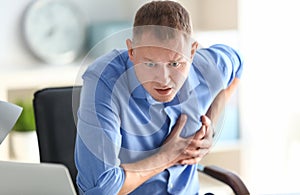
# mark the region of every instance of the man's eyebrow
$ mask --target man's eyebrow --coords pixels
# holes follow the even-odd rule
[[[167,61],[169,62],[180,61],[185,58],[182,57],[184,56],[179,55],[178,56],[174,56],[176,57],[172,60]],[[143,61],[144,60],[153,62],[156,61],[148,57],[143,57]]]
[[[147,57],[143,57],[143,60],[154,62],[155,61]]]
[[[183,56],[179,55],[177,56],[175,56],[175,60],[172,61],[179,61],[183,59]]]
[[[173,59],[174,60],[169,60],[169,62],[178,62],[182,60],[183,58],[184,60],[184,57],[180,55],[175,55]]]

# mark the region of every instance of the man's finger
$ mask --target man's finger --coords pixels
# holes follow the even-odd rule
[[[178,134],[180,133],[186,123],[187,119],[187,115],[186,114],[182,114],[178,117],[180,118],[176,121],[176,124],[174,128]]]
[[[211,147],[212,143],[212,141],[208,139],[202,139],[199,143],[199,147],[202,149],[209,149]]]
[[[179,164],[186,165],[191,165],[199,163],[200,161],[203,157],[195,157],[197,158],[192,158],[183,160],[179,162]]]
[[[206,136],[204,137],[214,137],[215,132],[216,133],[211,120],[206,115],[202,115],[201,118],[202,125],[206,125],[207,127]]]
[[[202,125],[200,129],[200,130],[197,131],[194,136],[193,139],[195,139],[199,140],[203,138],[204,137],[205,137],[207,127],[204,125]]]
[[[202,115],[201,118],[202,125],[206,125],[207,126],[211,125],[211,121],[206,115]]]
[[[174,128],[173,128],[171,133],[166,141],[169,139],[170,139],[175,136],[179,136],[187,120],[187,115],[185,114],[181,114],[177,120],[175,125]]]

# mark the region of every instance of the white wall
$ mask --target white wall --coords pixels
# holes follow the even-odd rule
[[[22,15],[26,7],[32,0],[1,0],[0,15],[0,26],[1,24],[0,33],[0,70],[8,69],[21,68],[27,68],[32,67],[39,66],[42,62],[34,57],[26,47],[24,42],[22,38],[22,29],[21,27]],[[94,21],[117,20],[132,20],[135,12],[138,7],[143,4],[147,0],[125,0],[109,0],[105,1],[99,0],[69,0],[70,2],[79,7],[82,12],[82,15],[85,19],[87,23]]]
[[[241,40],[241,46],[245,59],[245,66],[244,75],[242,81],[241,106],[242,108],[241,113],[243,136],[245,143],[246,149],[244,153],[244,167],[246,178],[254,194],[288,192],[300,192],[299,180],[300,170],[299,166],[300,162],[299,156],[300,148],[300,101],[299,85],[300,81],[299,70],[300,63],[299,59],[300,31],[298,19],[300,18],[299,5],[299,0],[240,0],[239,21]]]
[[[38,59],[36,59],[26,47],[22,37],[22,29],[21,27],[22,15],[26,7],[32,0],[24,0],[20,1],[16,0],[1,0],[0,15],[0,23],[1,27],[0,34],[0,69],[26,68],[40,66],[42,62]],[[221,6],[220,4],[221,9],[214,7],[218,4],[218,0],[210,1],[212,0],[194,0],[192,1],[180,1],[191,13],[196,28],[200,28],[202,30],[212,30],[219,29],[223,30],[236,28],[236,4],[237,0],[223,0]],[[87,22],[104,21],[124,20],[131,21],[133,20],[135,12],[141,5],[150,0],[89,0],[81,1],[83,0],[68,0],[77,6],[81,11],[82,16]],[[210,22],[206,22],[206,18],[210,18]],[[211,13],[205,10],[211,10]]]
[[[22,13],[27,4],[31,1],[29,0],[24,0],[20,1],[16,0],[1,0],[0,17],[0,23],[1,27],[0,34],[0,69],[13,68],[14,66],[21,67],[26,66],[32,63],[36,63],[36,60],[32,57],[28,51],[24,46],[21,35],[20,21],[22,17]]]

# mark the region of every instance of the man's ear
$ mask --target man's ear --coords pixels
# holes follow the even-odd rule
[[[130,60],[133,61],[134,57],[133,53],[132,42],[129,38],[128,40],[127,38],[126,43],[128,51],[128,55]]]
[[[196,41],[192,43],[191,52],[191,58],[189,59],[193,60],[193,58],[198,48],[198,42]]]

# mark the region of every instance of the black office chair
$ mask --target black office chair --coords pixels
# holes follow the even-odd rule
[[[76,179],[77,172],[74,161],[74,151],[76,132],[76,127],[75,122],[77,119],[76,115],[79,103],[79,99],[81,87],[79,86],[74,87],[70,86],[66,87],[54,87],[42,89],[35,92],[33,102],[35,114],[36,127],[40,153],[40,158],[41,162],[48,162],[61,163],[67,166],[70,172],[74,184],[77,190]],[[198,171],[210,176],[230,186],[233,191],[236,195],[246,195],[250,194],[247,188],[241,179],[234,173],[216,166],[206,166],[198,165]]]
[[[57,88],[46,88],[35,92],[33,102],[35,119],[39,150],[40,158],[40,162],[59,163],[64,164],[68,168],[74,185],[77,192],[78,192],[76,181],[77,170],[75,166],[74,157],[74,152],[76,133],[76,127],[75,123],[73,113],[73,104],[74,106],[74,110],[77,110],[79,102],[80,87],[59,87]]]

